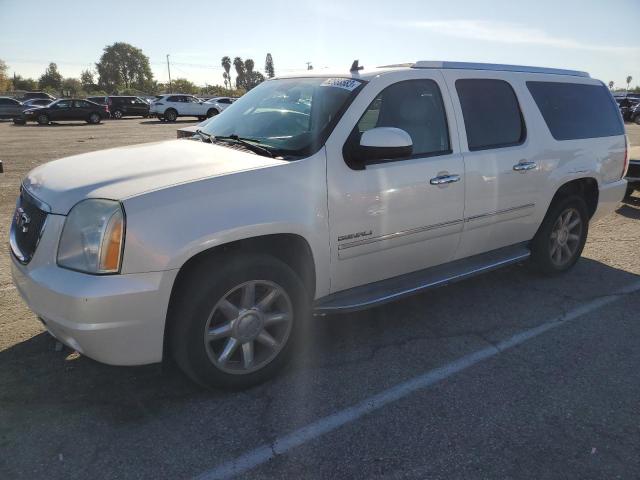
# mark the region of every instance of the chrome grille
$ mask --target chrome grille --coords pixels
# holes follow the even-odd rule
[[[40,202],[27,193],[23,188],[18,199],[10,230],[10,245],[14,254],[19,261],[26,264],[30,261],[36,250],[48,213],[39,208]]]

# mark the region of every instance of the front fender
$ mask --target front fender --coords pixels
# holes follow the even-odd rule
[[[235,173],[174,186],[140,195],[124,201],[127,222],[122,273],[130,273],[179,269],[192,257],[206,250],[235,241],[269,234],[295,234],[305,239],[309,245],[316,265],[316,290],[319,295],[329,291],[329,265],[330,261],[326,190],[326,158],[323,149],[311,157],[271,167]]]

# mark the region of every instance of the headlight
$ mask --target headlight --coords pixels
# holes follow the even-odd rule
[[[120,202],[103,199],[90,199],[79,202],[72,208],[65,221],[58,249],[57,262],[59,266],[92,274],[117,273],[120,269],[124,240],[125,222],[123,209]]]

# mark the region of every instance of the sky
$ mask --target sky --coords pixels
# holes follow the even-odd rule
[[[81,0],[40,1],[0,0],[0,56],[9,66],[9,73],[36,78],[41,75],[49,62],[56,62],[63,77],[78,76],[83,69],[93,68],[104,47],[117,41],[128,42],[141,49],[149,57],[155,80],[167,82],[166,54],[170,55],[172,78],[184,77],[200,85],[222,84],[221,56],[252,58],[258,70],[263,71],[266,53],[272,53],[277,75],[306,68],[306,62],[311,62],[314,69],[331,68],[347,69],[356,57],[366,67],[423,60],[447,60],[515,64],[583,70],[604,82],[614,81],[616,87],[624,87],[627,75],[633,76],[632,86],[640,84],[640,44],[637,40],[640,20],[640,0],[547,0],[525,1],[471,0],[437,1],[426,0],[306,1],[267,0],[170,2],[162,0]]]

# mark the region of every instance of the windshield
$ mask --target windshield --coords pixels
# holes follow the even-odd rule
[[[202,131],[215,137],[224,137],[235,136],[248,140],[252,140],[280,155],[310,155],[319,149],[344,110],[364,82],[355,79],[319,78],[294,78],[274,80],[264,82],[233,103],[209,123],[202,127]]]

